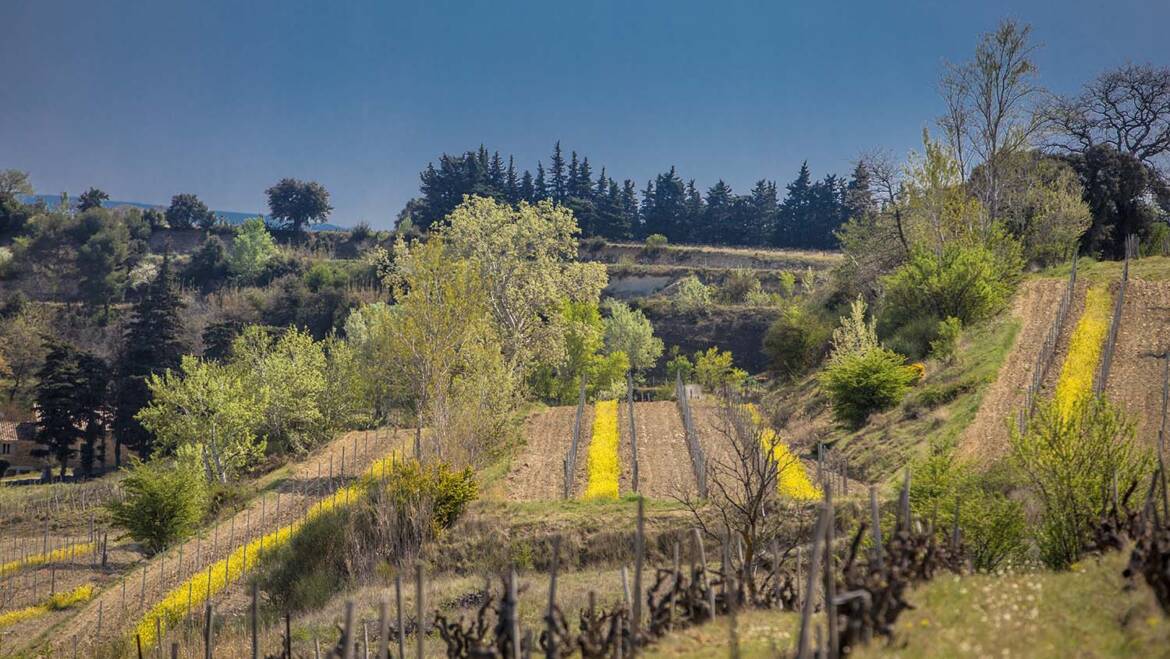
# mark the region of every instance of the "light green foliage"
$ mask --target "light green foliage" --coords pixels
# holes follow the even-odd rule
[[[795,291],[796,283],[796,275],[790,271],[781,271],[778,275],[778,280],[779,294],[783,297],[788,298],[792,296]],[[813,277],[810,270],[806,278],[806,286],[812,286],[814,282],[812,281]]]
[[[263,412],[257,431],[282,452],[303,453],[328,437],[330,429],[319,404],[327,389],[325,373],[326,359],[322,345],[314,341],[307,331],[291,327],[275,340],[264,327],[250,326],[233,342],[230,365],[249,392],[263,402]]]
[[[680,374],[684,382],[689,381],[694,371],[694,365],[686,355],[679,352],[678,346],[671,346],[671,358],[666,365],[666,369],[668,384],[672,385]]]
[[[162,375],[154,374],[146,381],[151,393],[151,403],[137,414],[137,418],[156,438],[158,451],[173,453],[184,447],[194,447],[208,479],[226,482],[255,466],[264,454],[265,440],[256,433],[265,409],[267,391],[254,389],[236,368],[205,361],[191,356],[183,356],[180,372],[168,371]]]
[[[935,339],[930,342],[930,354],[936,359],[943,362],[950,362],[955,358],[962,331],[962,322],[953,316],[949,316],[943,320],[939,321]]]
[[[976,570],[991,571],[1022,557],[1025,547],[1025,521],[1022,503],[1009,497],[1014,485],[1006,469],[996,465],[984,473],[976,471],[971,465],[958,461],[950,450],[941,450],[913,463],[910,498],[914,514],[917,518],[934,520],[936,532],[949,543],[954,527],[957,508],[961,537]]]
[[[1040,502],[1043,512],[1038,524],[1037,539],[1041,559],[1052,568],[1066,568],[1079,559],[1089,539],[1094,522],[1111,500],[1114,482],[1122,491],[1135,482],[1143,486],[1151,469],[1151,454],[1135,440],[1134,425],[1121,409],[1104,398],[1086,397],[1067,409],[1050,402],[1040,403],[1023,434],[1012,424],[1012,459],[1027,478],[1027,485]]]
[[[712,304],[712,290],[693,275],[689,275],[678,281],[673,297],[673,305],[676,310],[685,313],[700,313],[708,311]]]
[[[607,300],[604,307],[608,314],[604,321],[604,340],[607,353],[611,354],[619,352],[625,353],[629,361],[630,367],[636,371],[642,371],[653,367],[662,354],[664,347],[662,340],[654,336],[654,327],[640,310],[633,310],[625,303],[615,300]]]
[[[355,346],[334,336],[329,336],[322,343],[325,360],[323,373],[325,386],[318,396],[318,403],[326,429],[335,429],[368,426],[374,421],[370,413],[374,392],[373,383],[366,377],[366,373],[360,361],[360,352]]]
[[[722,391],[726,387],[736,390],[742,387],[747,378],[747,374],[744,370],[734,367],[732,353],[728,351],[721,351],[714,346],[704,351],[696,353],[694,363],[694,373],[696,381],[709,391],[716,392]]]
[[[763,348],[769,358],[771,368],[783,376],[791,378],[802,375],[818,363],[826,353],[831,339],[832,327],[816,309],[809,310],[794,304],[783,309],[779,316],[769,327],[764,337]]]
[[[860,426],[871,413],[887,409],[900,402],[917,375],[905,366],[905,358],[879,345],[873,322],[866,320],[866,305],[860,296],[851,306],[850,315],[841,318],[841,326],[833,331],[832,350],[827,367],[820,376],[820,385],[832,400],[834,416],[837,420],[855,427]]]
[[[246,220],[238,229],[229,254],[228,263],[230,272],[242,281],[249,282],[257,278],[272,259],[276,257],[279,251],[264,223],[263,219],[259,217]]]
[[[1024,253],[1029,260],[1045,266],[1067,260],[1092,221],[1090,209],[1083,198],[1084,190],[1077,174],[1069,165],[1053,158],[1041,157],[1030,151],[1011,155],[1003,159],[1004,187],[1000,194],[1000,213],[1006,226],[1022,243]]]
[[[431,500],[432,522],[436,535],[453,524],[461,515],[467,505],[478,497],[478,489],[474,473],[470,467],[455,471],[447,463],[433,462],[423,465],[416,461],[399,462],[381,479],[380,494],[395,505],[402,506],[423,499]]]
[[[905,206],[903,230],[911,247],[927,249],[937,253],[953,243],[976,244],[982,242],[985,231],[990,228],[985,219],[986,215],[981,204],[967,189],[959,164],[947,146],[931,139],[925,129],[923,133],[924,155],[912,154],[905,175]]]
[[[732,305],[757,302],[762,298],[766,300],[766,296],[762,295],[762,288],[759,278],[751,270],[740,268],[732,271],[726,276],[719,289],[719,298],[723,303]]]
[[[625,392],[625,372],[630,366],[625,352],[619,351],[603,354],[604,335],[607,329],[596,304],[589,302],[578,302],[566,301],[562,310],[565,333],[565,357],[561,363],[541,368],[535,376],[536,388],[546,399],[562,404],[569,404],[577,401],[581,376],[586,378],[587,395],[592,399]]]
[[[135,461],[121,482],[124,497],[107,505],[114,524],[126,530],[129,537],[142,544],[148,553],[156,554],[172,544],[191,535],[202,520],[207,507],[206,483],[198,471],[187,466],[170,464],[160,459],[146,463]]]
[[[644,252],[648,255],[656,255],[666,248],[669,242],[667,236],[658,233],[647,236],[644,242]]]
[[[516,207],[487,198],[474,196],[468,198],[447,217],[438,231],[452,258],[465,260],[482,287],[488,312],[496,330],[508,371],[517,384],[540,363],[557,363],[563,354],[565,338],[559,311],[564,300],[597,302],[606,282],[604,264],[578,262],[576,237],[580,230],[570,210],[547,201],[534,204],[521,203]]]

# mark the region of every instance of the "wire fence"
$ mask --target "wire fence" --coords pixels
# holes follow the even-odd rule
[[[1077,279],[1078,257],[1075,251],[1071,259],[1070,274],[1056,313],[1041,348],[1036,357],[1032,379],[1025,393],[1024,404],[1019,414],[1018,427],[1021,433],[1026,429],[1028,421],[1034,411],[1039,394],[1054,360],[1058,341],[1074,299]]]
[[[563,461],[564,479],[563,497],[567,500],[573,498],[573,487],[575,478],[579,447],[586,403],[586,380],[582,377],[580,385],[578,402],[572,431],[571,444]]]
[[[680,373],[676,376],[676,397],[684,427],[686,441],[691,460],[699,496],[705,499],[708,495],[707,477],[708,469],[707,457],[699,441],[689,400],[689,394]]]
[[[1129,279],[1130,260],[1138,258],[1139,246],[1137,236],[1130,234],[1125,241],[1125,253],[1122,273],[1114,306],[1107,337],[1102,353],[1101,359],[1094,382],[1094,394],[1099,397],[1103,395],[1107,384],[1115,352]]]

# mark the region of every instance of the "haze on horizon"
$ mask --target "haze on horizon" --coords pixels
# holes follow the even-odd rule
[[[264,189],[284,176],[318,180],[332,193],[334,224],[389,227],[407,199],[417,194],[419,170],[445,152],[456,154],[483,144],[533,170],[559,139],[617,177],[643,182],[673,165],[704,189],[722,177],[741,193],[760,177],[787,183],[806,159],[815,174],[846,173],[859,152],[880,147],[901,154],[915,148],[942,108],[935,84],[944,62],[968,59],[979,36],[1005,17],[1030,24],[1041,47],[1036,54],[1040,82],[1055,93],[1072,94],[1089,78],[1125,62],[1167,64],[1170,48],[1161,31],[1170,19],[1170,4],[1149,1],[933,3],[802,3],[600,2],[570,6],[541,2],[431,3],[127,2],[91,3],[69,0],[0,4],[0,60],[8,63],[0,97],[0,167],[27,170],[39,194],[76,193],[95,185],[116,199],[165,204],[174,193],[195,192],[214,210],[254,212],[265,208]]]

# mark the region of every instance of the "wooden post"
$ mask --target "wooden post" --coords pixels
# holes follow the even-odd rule
[[[637,502],[637,515],[635,545],[635,566],[632,614],[631,644],[635,648],[639,645],[642,617],[642,591],[643,565],[645,549],[644,526],[644,498],[639,495]]]
[[[425,610],[424,595],[424,571],[423,564],[420,562],[416,564],[415,582],[416,580],[416,639],[417,659],[423,659],[424,655],[424,643],[426,630],[423,616]]]
[[[825,505],[829,522],[825,525],[824,590],[825,609],[828,619],[827,630],[828,628],[829,656],[834,659],[840,656],[836,595],[836,586],[833,547],[835,523],[831,490],[825,492]]]
[[[827,506],[822,506],[819,518],[814,533],[813,543],[807,580],[805,587],[805,594],[801,610],[801,622],[797,646],[797,659],[810,659],[810,632],[815,598],[812,596],[820,566],[821,548],[829,515]]]
[[[258,611],[258,584],[254,581],[251,586],[250,630],[251,636],[251,653],[252,659],[259,659]]]
[[[517,587],[516,582],[517,577],[514,565],[510,570],[508,581],[508,590],[507,595],[509,615],[509,633],[511,637],[512,645],[512,659],[520,659],[520,648],[521,642],[519,630],[518,603]]]
[[[547,632],[548,646],[546,653],[547,659],[556,659],[558,655],[558,650],[555,619],[557,583],[561,540],[560,536],[555,536],[553,543],[552,562],[550,568],[549,593],[545,619]]]
[[[872,535],[874,546],[873,551],[873,555],[875,563],[879,568],[882,564],[883,558],[883,544],[880,520],[880,512],[876,492],[876,486],[870,484],[869,491],[870,506],[871,512]]]
[[[401,573],[395,575],[396,618],[396,622],[398,654],[397,659],[406,659],[405,650],[402,593],[402,584]]]
[[[212,659],[213,655],[213,632],[212,627],[213,611],[213,607],[209,599],[205,608],[205,616],[203,637],[204,645],[204,659]]]
[[[388,600],[382,599],[379,604],[378,648],[376,655],[377,659],[388,659]]]
[[[284,639],[285,655],[286,659],[292,659],[291,621],[291,614],[286,610],[285,617],[285,634]]]
[[[630,429],[632,460],[632,485],[634,493],[640,493],[639,480],[639,469],[638,448],[633,390],[632,369],[627,372],[627,398],[630,421]]]
[[[909,531],[911,527],[910,516],[910,498],[909,500],[911,478],[910,467],[906,466],[904,474],[904,482],[899,501],[899,522],[898,526],[900,530],[904,530]]]
[[[711,617],[714,618],[716,614],[715,605],[714,592],[711,587],[705,554],[705,550],[702,538],[698,528],[692,528],[693,537],[695,548],[698,554],[699,559],[702,572],[703,586],[707,589],[708,597],[708,605]]]
[[[353,613],[354,609],[354,604],[352,600],[348,600],[345,604],[344,623],[343,633],[342,637],[343,651],[342,659],[354,659]]]
[[[179,655],[179,642],[172,642],[171,647],[171,654],[170,652],[171,659],[178,659]]]

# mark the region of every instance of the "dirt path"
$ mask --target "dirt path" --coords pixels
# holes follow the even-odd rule
[[[517,501],[538,500],[554,500],[563,497],[563,461],[571,445],[576,405],[549,408],[532,414],[526,419],[524,432],[525,446],[514,460],[511,472],[505,478],[508,499]],[[587,481],[587,456],[592,427],[593,406],[586,406],[582,421],[573,491],[577,495],[583,492]]]
[[[958,448],[960,455],[979,463],[986,463],[1002,457],[1008,450],[1009,438],[1007,420],[1017,414],[1024,404],[1025,395],[1034,375],[1036,360],[1058,310],[1067,282],[1061,278],[1026,281],[1015,297],[1009,314],[1021,324],[1015,343],[1000,369],[996,378],[986,391],[975,417],[959,437]],[[1067,330],[1058,344],[1057,355],[1049,372],[1049,378],[1058,371],[1063,359],[1062,348],[1067,346]],[[1080,308],[1074,304],[1065,323],[1065,328],[1071,328],[1079,316]]]
[[[694,495],[697,489],[690,458],[687,448],[684,427],[676,404],[671,401],[635,403],[635,422],[639,452],[639,484],[643,495],[650,498],[668,499],[687,494]],[[619,408],[619,426],[621,434],[622,466],[621,493],[632,492],[632,450],[628,404],[623,402]]]
[[[26,651],[43,643],[49,644],[51,656],[76,649],[83,653],[130,630],[154,604],[192,575],[206,571],[207,567],[250,540],[288,524],[301,517],[314,502],[352,480],[375,460],[412,441],[413,431],[351,432],[318,449],[304,461],[292,467],[290,475],[263,496],[256,498],[244,509],[194,538],[119,575],[112,575],[103,582],[94,584],[102,590],[90,603],[52,627],[34,627],[43,630],[39,635],[29,634],[27,638],[6,639],[5,651]],[[98,629],[99,616],[102,621],[100,635]],[[333,478],[328,478],[332,466]]]
[[[1149,446],[1156,446],[1158,429],[1161,422],[1162,388],[1165,365],[1159,357],[1170,350],[1170,282],[1154,282],[1131,279],[1128,284],[1114,358],[1106,388],[1108,398],[1124,407],[1137,424],[1137,437]]]

